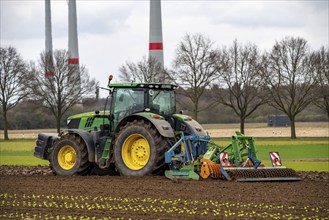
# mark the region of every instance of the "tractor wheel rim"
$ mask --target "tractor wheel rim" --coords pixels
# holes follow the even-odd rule
[[[122,149],[122,158],[124,163],[129,169],[134,170],[139,170],[145,167],[150,157],[150,147],[148,142],[145,137],[139,134],[133,134],[126,138],[126,139],[123,144]]]
[[[73,168],[76,163],[77,159],[76,153],[75,149],[71,146],[64,146],[59,150],[58,155],[58,162],[62,169],[63,168],[65,170],[69,170]]]

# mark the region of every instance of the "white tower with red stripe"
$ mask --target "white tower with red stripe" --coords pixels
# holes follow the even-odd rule
[[[77,21],[77,15],[76,4],[76,0],[68,0],[68,28],[69,32],[68,39],[68,43],[69,61],[68,59],[69,64],[79,64],[79,60],[78,43]]]
[[[53,54],[52,35],[51,16],[51,7],[50,0],[45,0],[45,49],[47,66],[45,72],[45,76],[48,77],[53,76],[54,74],[52,67],[53,63]]]
[[[161,65],[163,69],[164,64],[163,47],[162,28],[161,7],[161,0],[150,0],[150,22],[149,43],[149,57],[154,57]]]

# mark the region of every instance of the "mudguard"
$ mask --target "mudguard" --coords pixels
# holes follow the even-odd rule
[[[90,162],[95,162],[95,144],[92,137],[91,133],[85,131],[80,129],[67,129],[68,133],[72,134],[76,134],[80,136],[83,140],[85,143],[87,147],[88,153],[88,158]]]
[[[192,119],[192,120],[185,121],[181,121],[180,123],[186,125],[186,131],[184,132],[191,134],[196,134],[200,136],[204,136],[208,134],[207,133],[200,124],[196,121]]]
[[[153,118],[149,116],[145,115],[136,114],[132,115],[131,115],[125,118],[121,121],[120,122],[116,129],[116,130],[115,134],[122,125],[127,123],[128,121],[132,121],[136,119],[143,119],[148,121],[153,125],[154,125],[160,134],[164,137],[170,138],[174,137],[174,132],[171,126],[166,120]]]
[[[175,121],[175,123],[173,123],[173,125],[175,129],[175,131],[180,131],[185,133],[186,134],[195,134],[200,136],[204,136],[208,134],[207,133],[199,123],[191,118],[190,116],[179,114],[174,114],[173,117]]]

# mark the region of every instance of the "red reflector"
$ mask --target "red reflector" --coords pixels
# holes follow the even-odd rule
[[[190,121],[194,119],[192,117],[188,117],[189,122]]]
[[[154,115],[153,118],[158,119],[160,119],[162,117],[158,115]]]

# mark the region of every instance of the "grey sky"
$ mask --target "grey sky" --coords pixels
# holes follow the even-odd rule
[[[321,45],[328,46],[329,6],[328,0],[318,1],[201,1],[170,1],[162,0],[162,13],[165,65],[171,67],[177,45],[186,33],[203,33],[215,42],[217,47],[230,46],[235,38],[242,43],[254,43],[264,50],[269,50],[277,40],[280,40],[286,36],[297,36],[305,38],[313,49],[318,49]],[[77,0],[79,45],[80,63],[86,65],[91,76],[97,78],[102,86],[106,85],[107,75],[112,73],[117,80],[118,68],[128,60],[135,62],[148,54],[149,1],[101,0]],[[45,31],[44,22],[44,0],[29,0],[1,0],[1,46],[15,46],[24,59],[37,61],[40,53],[45,47],[44,35]],[[54,49],[67,49],[67,42],[68,10],[66,0],[53,0],[51,4],[52,8],[52,23],[53,45]]]

